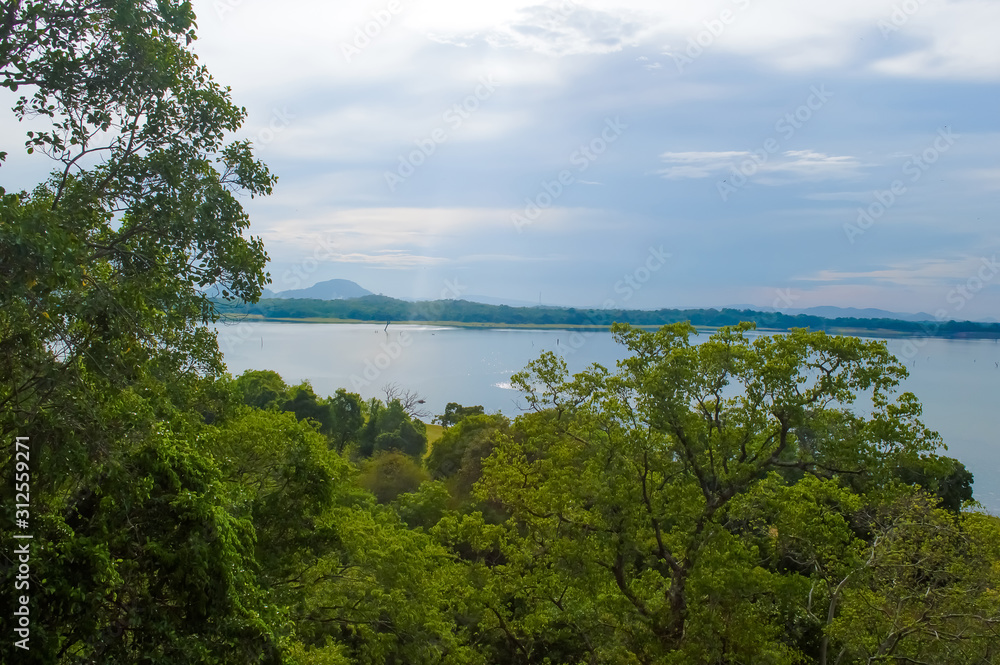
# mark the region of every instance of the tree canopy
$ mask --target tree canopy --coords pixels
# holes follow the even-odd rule
[[[691,323],[674,323],[651,333],[620,324],[613,330],[630,355],[615,368],[593,367],[571,377],[562,359],[546,353],[513,378],[532,409],[514,419],[450,402],[438,420],[448,428],[430,445],[417,393],[389,385],[384,402],[341,390],[320,396],[307,381],[291,386],[275,371],[250,371],[234,379],[226,373],[212,327],[220,302],[253,303],[267,280],[263,244],[250,236],[240,196],[269,194],[275,180],[245,142],[228,139],[246,117],[191,53],[196,20],[189,2],[104,0],[0,1],[0,84],[20,95],[13,114],[48,123],[26,134],[25,151],[52,159],[52,175],[31,192],[0,190],[0,426],[5,443],[26,436],[30,463],[17,460],[10,444],[0,451],[0,473],[30,477],[30,517],[15,528],[16,486],[0,483],[0,583],[8,600],[19,581],[30,611],[30,650],[13,644],[14,613],[0,614],[2,663],[384,665],[791,663],[1000,664],[1000,523],[972,502],[972,476],[922,423],[919,400],[897,389],[907,370],[880,343],[797,329],[786,335],[756,335],[751,322],[724,328],[699,345]],[[31,534],[30,572],[19,578],[14,531]],[[546,310],[539,315],[556,324],[564,314]]]

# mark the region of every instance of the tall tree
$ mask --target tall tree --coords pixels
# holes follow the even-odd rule
[[[570,378],[561,359],[546,353],[515,379],[536,411],[516,421],[514,437],[505,437],[485,465],[479,496],[500,502],[513,516],[507,533],[496,541],[507,561],[497,568],[497,596],[491,610],[508,643],[510,662],[749,662],[793,663],[814,654],[826,622],[798,616],[810,589],[809,576],[767,562],[752,534],[769,534],[776,521],[753,521],[744,501],[769,487],[795,486],[826,504],[843,495],[862,497],[862,503],[877,505],[901,461],[933,451],[940,439],[919,423],[920,407],[913,395],[892,393],[906,371],[880,343],[797,330],[782,336],[752,336],[749,326],[723,329],[701,344],[691,343],[692,326],[678,323],[653,333],[618,325],[614,333],[631,353],[615,375],[598,366]],[[869,415],[857,415],[847,408],[862,396],[873,406]],[[837,531],[813,533],[817,548],[840,537]],[[845,543],[852,543],[849,518],[839,518]],[[833,557],[850,566],[849,548]]]
[[[47,553],[32,575],[33,643],[27,659],[37,662],[253,662],[275,659],[274,637],[261,616],[252,558],[253,528],[230,512],[215,466],[190,443],[209,412],[228,406],[210,379],[223,370],[214,332],[204,325],[216,317],[210,289],[224,299],[256,301],[267,278],[262,242],[244,235],[250,222],[238,196],[268,194],[275,180],[245,142],[227,140],[246,116],[189,50],[195,26],[191,3],[174,0],[6,0],[0,4],[0,85],[20,94],[13,114],[47,124],[26,134],[25,151],[52,159],[54,172],[31,192],[0,192],[0,437],[30,436],[33,546]],[[1,586],[13,588],[10,530],[3,528]],[[0,471],[8,478],[14,452],[6,445],[0,453]],[[14,505],[10,484],[2,484],[0,500],[6,512]],[[10,613],[0,619],[6,635]]]

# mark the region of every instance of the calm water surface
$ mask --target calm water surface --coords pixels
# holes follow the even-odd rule
[[[563,356],[573,373],[597,362],[610,368],[625,355],[610,333],[582,333],[570,331],[477,329],[400,325],[330,324],[279,323],[241,323],[219,325],[219,340],[230,372],[236,375],[247,369],[277,370],[290,385],[308,379],[318,394],[327,396],[342,387],[366,397],[384,397],[382,387],[390,383],[421,394],[431,415],[442,414],[447,402],[484,406],[487,411],[516,416],[526,404],[518,391],[511,389],[510,378],[546,349]],[[991,513],[1000,514],[1000,406],[1000,345],[993,341],[925,339],[913,341],[889,340],[889,350],[905,360],[911,375],[902,386],[917,395],[924,407],[924,423],[941,434],[949,449],[947,454],[962,460],[975,476],[975,496]]]

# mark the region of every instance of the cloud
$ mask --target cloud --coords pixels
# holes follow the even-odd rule
[[[293,243],[297,240],[313,244],[316,238],[323,236],[351,237],[353,247],[360,243],[366,248],[385,247],[397,247],[401,244],[412,244],[416,246],[433,246],[443,237],[461,235],[476,235],[488,229],[507,228],[511,226],[510,211],[484,208],[449,208],[379,207],[333,210],[323,207],[314,207],[311,216],[279,220],[272,227],[262,230],[261,234],[266,241]]]
[[[795,278],[802,281],[835,284],[853,284],[886,285],[900,287],[927,287],[942,286],[957,281],[964,281],[973,276],[982,264],[982,257],[961,257],[953,259],[928,259],[916,260],[907,264],[893,264],[877,269],[862,271],[819,270],[813,275]]]
[[[429,35],[434,41],[466,47],[479,40],[495,48],[526,50],[553,57],[587,54],[606,54],[620,51],[627,45],[638,43],[638,36],[643,30],[642,23],[622,14],[590,9],[570,0],[542,5],[535,5],[519,8],[513,18],[481,33],[466,34],[458,33]]]
[[[375,254],[351,253],[332,253],[326,256],[326,260],[332,263],[346,263],[365,264],[371,267],[389,268],[393,269],[437,265],[450,262],[449,258],[417,255],[401,250],[384,250]]]
[[[796,150],[783,152],[780,157],[771,157],[761,165],[755,160],[749,151],[683,152],[667,152],[660,155],[661,159],[671,165],[655,172],[667,179],[692,179],[713,177],[739,170],[746,159],[753,164],[752,174],[757,176],[761,184],[778,185],[793,181],[851,177],[864,165],[852,156],[833,156],[811,150]]]
[[[814,180],[832,178],[842,178],[854,176],[864,164],[852,156],[839,155],[833,156],[810,150],[784,151],[785,160],[777,160],[764,164],[760,170],[765,172],[782,173],[790,174],[798,180]],[[761,179],[762,184],[770,184],[765,179]]]
[[[1000,4],[992,0],[966,0],[959,2],[947,2],[943,0],[926,0],[919,3],[919,8],[915,12],[903,11],[897,6],[879,20],[879,28],[888,43],[909,48],[906,52],[875,61],[871,68],[882,74],[898,77],[978,80],[996,80],[1000,74],[1000,49],[996,48],[996,27],[1000,22]]]
[[[749,157],[750,153],[746,151],[694,151],[690,152],[665,152],[660,155],[661,159],[672,166],[655,172],[667,179],[694,178],[706,178],[711,177],[719,172],[723,172],[733,168],[736,161],[743,158]]]

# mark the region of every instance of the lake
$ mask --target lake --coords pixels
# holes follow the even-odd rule
[[[416,392],[426,401],[427,421],[444,411],[447,402],[484,406],[487,411],[516,416],[526,406],[521,394],[510,386],[510,377],[547,349],[565,357],[571,372],[580,371],[595,361],[611,369],[625,355],[610,333],[557,330],[484,329],[404,325],[330,324],[241,322],[219,325],[219,341],[229,370],[234,376],[250,368],[275,370],[291,385],[308,379],[319,395],[330,395],[342,387],[366,397],[385,397],[381,387],[391,384]],[[924,423],[941,434],[949,449],[947,454],[962,460],[975,476],[975,496],[991,513],[1000,514],[1000,409],[1000,345],[993,340],[888,340],[889,350],[905,361],[911,375],[901,387],[916,394],[924,407]]]

